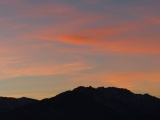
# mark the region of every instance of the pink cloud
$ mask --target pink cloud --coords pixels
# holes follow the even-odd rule
[[[157,36],[156,33],[148,35],[142,36],[144,35],[139,35],[128,37],[123,38],[119,37],[115,38],[113,37],[118,36],[125,34],[127,33],[125,32],[135,32],[136,30],[139,31],[142,29],[146,28],[148,25],[148,23],[133,23],[131,24],[125,24],[118,27],[117,26],[110,28],[107,29],[107,27],[103,28],[88,28],[76,31],[71,34],[72,33],[61,33],[61,28],[58,35],[57,33],[55,36],[54,32],[51,33],[54,33],[52,35],[48,32],[43,32],[38,35],[35,34],[33,37],[38,39],[45,40],[56,41],[73,44],[74,45],[91,46],[97,49],[109,51],[120,52],[125,52],[130,53],[128,52],[135,53],[160,53],[160,49],[158,45],[159,43],[159,41],[153,41],[149,40],[152,39]],[[52,29],[53,31],[54,31],[54,29]],[[56,32],[56,27],[55,29]]]
[[[11,62],[5,62],[7,63],[2,66],[3,65],[0,65],[2,69],[0,71],[1,75],[0,79],[6,79],[14,77],[27,76],[40,76],[55,75],[62,74],[60,75],[71,74],[76,74],[77,72],[93,68],[93,67],[85,63],[81,62],[76,62],[61,64],[63,63],[59,64],[56,64],[58,63],[54,64],[53,63],[51,64],[47,64],[47,63],[44,65],[31,65],[27,67],[28,66],[23,66],[15,68],[10,68],[10,64],[9,63]],[[14,62],[11,64],[15,64]],[[25,62],[24,60],[23,62]],[[3,61],[2,63],[4,63]]]

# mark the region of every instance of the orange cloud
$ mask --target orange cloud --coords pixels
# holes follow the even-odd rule
[[[2,65],[5,67],[1,67],[2,69],[0,71],[0,75],[1,73],[0,79],[5,79],[13,77],[28,76],[45,76],[49,75],[66,74],[75,74],[77,72],[84,70],[93,68],[93,67],[85,63],[81,62],[74,62],[76,63],[72,62],[74,63],[57,64],[47,64],[47,63],[44,65],[33,65],[26,67],[28,66],[17,68],[10,68],[10,64]],[[4,63],[3,61],[2,64]]]
[[[108,51],[120,52],[125,53],[160,53],[160,49],[159,47],[160,41],[155,40],[152,41],[150,40],[154,38],[154,35],[136,36],[125,38],[117,38],[113,39],[112,37],[117,36],[115,35],[123,34],[123,32],[119,31],[120,32],[114,31],[109,31],[111,32],[107,34],[109,35],[101,35],[104,33],[98,34],[99,33],[95,34],[94,31],[92,36],[91,33],[87,34],[88,33],[82,33],[70,35],[63,35],[63,34],[60,36],[43,35],[39,35],[36,37],[34,38],[45,40],[57,41],[62,42],[69,43],[74,45],[91,46],[96,49]],[[104,30],[100,32],[104,32],[108,33]]]
[[[97,11],[92,11],[84,9],[80,9],[76,6],[67,5],[60,2],[59,3],[33,4],[19,0],[15,0],[11,1],[7,0],[8,1],[0,1],[0,3],[11,6],[5,15],[10,17],[0,17],[0,27],[3,32],[1,32],[0,41],[0,78],[1,80],[9,78],[24,76],[36,76],[59,75],[72,75],[77,77],[75,78],[70,78],[74,81],[71,86],[88,85],[92,84],[93,86],[108,85],[113,85],[130,89],[134,89],[139,88],[136,86],[142,87],[146,90],[144,85],[141,83],[152,84],[149,88],[153,88],[156,83],[159,83],[160,76],[157,67],[154,74],[153,71],[146,73],[130,73],[133,71],[129,71],[125,73],[117,72],[119,73],[106,73],[100,69],[102,69],[99,60],[92,59],[92,55],[96,55],[96,59],[101,56],[98,54],[105,55],[101,59],[109,52],[112,54],[114,52],[121,54],[128,53],[132,55],[143,54],[160,54],[160,47],[159,32],[157,28],[153,29],[154,26],[159,24],[159,17],[154,17],[148,14],[145,16],[139,15],[128,8],[123,11],[120,9],[116,10],[112,8],[108,8],[112,14],[106,14],[108,13]],[[96,5],[95,3],[100,1],[90,0],[83,0],[83,4],[85,2]],[[125,19],[123,16],[118,16],[114,13],[126,13]],[[87,75],[81,73],[82,70],[91,70]],[[37,94],[32,95],[26,94],[28,96],[32,96],[43,97]],[[129,63],[124,63],[124,65],[131,64],[131,60],[125,60]],[[157,89],[159,87],[156,87],[154,94],[158,94]],[[106,64],[114,64],[114,61],[110,62]],[[157,56],[157,61],[157,65],[160,59]],[[71,62],[67,62],[69,56]],[[13,12],[13,16],[9,16]],[[122,70],[125,69],[121,65]],[[130,13],[129,17],[127,13]]]
[[[31,38],[35,38],[41,40],[46,40],[62,42],[71,44],[75,45],[88,46],[94,47],[92,49],[98,50],[111,51],[123,53],[160,53],[160,48],[158,47],[159,41],[152,40],[150,40],[158,37],[158,35],[154,34],[147,35],[141,34],[143,35],[136,35],[137,33],[142,31],[147,28],[147,29],[153,25],[150,21],[138,21],[131,22],[121,23],[114,25],[114,22],[110,25],[106,24],[105,23],[103,27],[98,24],[97,26],[89,27],[88,28],[84,27],[81,28],[80,26],[84,26],[92,23],[93,24],[97,22],[95,21],[102,20],[106,20],[107,22],[108,16],[103,15],[99,14],[87,14],[83,12],[78,11],[72,8],[68,10],[63,10],[67,12],[68,12],[70,19],[69,21],[64,21],[62,24],[61,22],[54,25],[38,27],[40,29],[35,32],[34,30],[31,34],[25,35],[30,37]],[[116,18],[112,16],[108,19],[116,19]],[[62,16],[67,18],[69,18],[66,16]],[[47,11],[51,11],[53,10],[49,10]]]

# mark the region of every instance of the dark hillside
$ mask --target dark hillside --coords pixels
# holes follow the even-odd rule
[[[3,120],[38,120],[118,120],[143,120],[160,119],[160,99],[154,97],[147,94],[143,95],[139,94],[135,94],[128,90],[124,89],[117,88],[111,87],[107,88],[99,87],[101,88],[83,87],[78,87],[76,89],[62,93],[52,98],[43,100],[17,109],[10,112],[9,112],[2,117]]]

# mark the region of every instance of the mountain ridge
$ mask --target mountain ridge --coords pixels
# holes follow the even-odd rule
[[[94,88],[90,86],[91,87],[85,87],[81,86],[72,90],[66,91],[51,98],[44,99],[31,104],[26,105],[15,109],[4,114],[1,117],[2,120],[22,120],[20,119],[26,120],[30,119],[31,120],[37,119],[40,120],[65,120],[63,119],[71,120],[75,120],[75,119],[79,120],[83,119],[84,120],[118,120],[116,119],[123,120],[138,120],[145,119],[147,120],[160,118],[160,99],[155,97],[148,94],[136,94],[127,89],[121,88],[110,87],[106,88],[102,87]]]

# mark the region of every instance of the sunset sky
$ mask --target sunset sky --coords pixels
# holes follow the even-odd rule
[[[95,87],[102,86],[106,87],[111,86],[129,89],[136,93],[148,93],[160,98],[160,6],[160,0],[0,0],[0,96],[22,97],[24,96],[39,99],[56,96],[59,93],[72,89],[79,86],[91,86]]]

